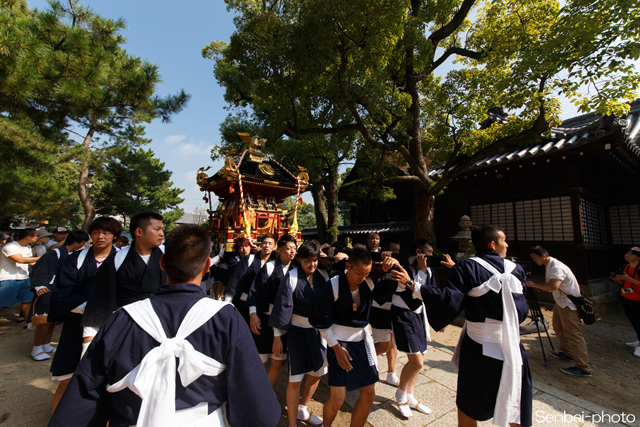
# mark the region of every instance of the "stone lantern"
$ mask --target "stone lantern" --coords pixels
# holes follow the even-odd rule
[[[450,237],[451,240],[459,242],[459,250],[456,256],[456,260],[460,260],[471,257],[475,255],[475,248],[471,240],[471,230],[472,222],[470,217],[466,215],[463,215],[458,223],[461,229],[455,235]]]

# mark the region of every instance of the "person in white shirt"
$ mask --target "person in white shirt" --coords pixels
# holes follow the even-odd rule
[[[19,231],[18,240],[7,244],[3,246],[0,256],[0,309],[4,307],[11,307],[19,302],[21,305],[21,317],[26,318],[33,298],[33,294],[30,289],[29,266],[35,264],[39,257],[33,257],[30,245],[34,243],[39,239],[35,229],[28,228]]]
[[[63,227],[57,227],[53,232],[53,236],[45,245],[47,251],[49,251],[60,248],[65,244],[65,240],[68,233],[67,229]]]
[[[37,232],[38,239],[35,244],[31,245],[33,256],[38,257],[44,255],[47,251],[46,244],[50,241],[50,237],[54,235],[48,232],[44,229],[38,229]]]
[[[586,343],[581,328],[581,321],[575,304],[569,299],[567,295],[579,297],[581,292],[578,282],[569,267],[549,255],[548,251],[543,246],[536,246],[530,249],[530,256],[535,263],[540,266],[545,266],[545,284],[537,284],[531,281],[526,282],[526,286],[546,291],[552,291],[555,303],[553,310],[553,328],[560,343],[559,352],[551,352],[552,357],[567,361],[574,361],[575,366],[561,369],[562,373],[584,377],[592,377],[592,371],[589,365]]]

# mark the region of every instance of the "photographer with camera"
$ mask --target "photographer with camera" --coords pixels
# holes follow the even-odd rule
[[[634,348],[633,355],[640,358],[640,247],[632,247],[625,255],[625,260],[629,263],[621,268],[619,272],[611,275],[611,279],[623,285],[620,301],[626,314],[632,325],[636,333],[638,341],[626,343],[627,346]]]
[[[534,246],[529,250],[532,260],[539,266],[545,266],[545,284],[536,284],[530,280],[526,282],[526,286],[545,291],[552,291],[555,302],[553,313],[552,324],[560,345],[560,351],[551,353],[552,357],[567,361],[575,361],[575,366],[561,369],[562,373],[583,377],[592,377],[588,359],[587,348],[581,328],[581,320],[576,305],[569,299],[568,295],[579,297],[581,293],[579,285],[573,273],[565,264],[550,256],[547,250],[541,246]]]

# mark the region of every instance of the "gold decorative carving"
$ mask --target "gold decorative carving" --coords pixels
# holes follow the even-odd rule
[[[257,135],[252,136],[251,137],[249,133],[237,132],[243,142],[245,143],[248,149],[253,150],[260,150],[264,149],[267,139],[261,138]]]
[[[202,167],[198,169],[198,170],[196,178],[197,183],[201,189],[202,191],[204,184],[205,186],[208,182],[208,175],[203,172],[205,172],[211,168],[209,167],[206,168]]]
[[[309,182],[309,176],[305,167],[298,166],[299,171],[300,171],[297,178],[302,181]]]
[[[270,165],[266,163],[262,163],[258,168],[258,169],[261,173],[267,177],[271,178],[275,175],[275,171],[273,167]]]

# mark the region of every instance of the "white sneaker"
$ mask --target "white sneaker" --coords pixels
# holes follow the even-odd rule
[[[638,357],[640,358],[640,346],[636,346],[634,352],[633,351],[633,356]]]
[[[627,342],[625,345],[632,348],[637,347],[639,344],[640,346],[640,341],[637,341],[633,342]]]
[[[389,372],[391,373],[387,373],[386,382],[391,385],[393,386],[397,386],[399,382],[399,380],[395,372]]]

